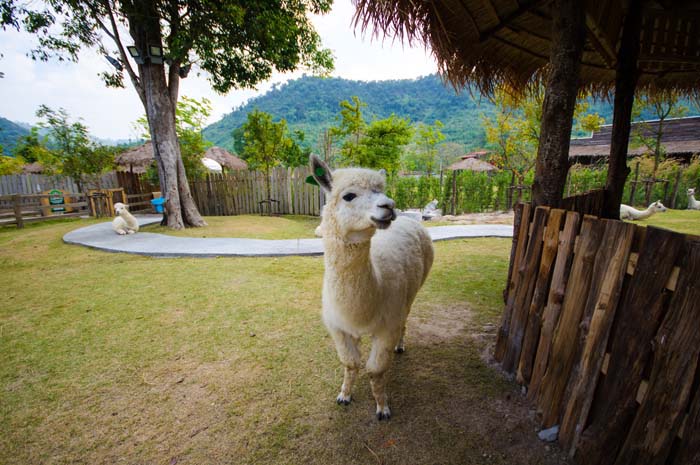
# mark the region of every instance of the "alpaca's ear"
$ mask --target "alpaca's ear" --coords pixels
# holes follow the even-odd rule
[[[382,169],[379,170],[379,173],[386,178],[387,174],[386,170],[382,168]]]
[[[315,155],[311,153],[310,158],[310,167],[312,171],[312,177],[318,184],[322,188],[329,193],[331,190],[332,182],[332,178],[331,171],[327,164]]]

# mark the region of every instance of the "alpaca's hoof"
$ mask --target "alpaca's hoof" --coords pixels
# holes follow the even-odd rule
[[[377,411],[376,416],[378,421],[387,420],[391,419],[391,412],[388,406],[386,406],[382,408],[377,407]]]
[[[401,354],[405,352],[405,348],[402,346],[396,346],[394,350],[396,354]]]
[[[351,396],[349,395],[343,395],[342,393],[337,396],[336,401],[338,405],[349,405],[351,402]]]
[[[126,233],[125,231],[121,230],[120,230],[116,232],[120,235],[125,235]]]
[[[132,230],[128,230],[127,234],[133,234],[136,232]]]

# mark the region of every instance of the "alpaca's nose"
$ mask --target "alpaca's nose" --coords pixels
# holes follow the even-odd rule
[[[393,210],[395,207],[395,203],[392,199],[388,198],[386,198],[381,201],[378,206],[380,208],[384,208],[389,210]]]

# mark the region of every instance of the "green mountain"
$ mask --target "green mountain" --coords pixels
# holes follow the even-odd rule
[[[468,89],[456,94],[453,88],[444,84],[436,74],[411,80],[373,81],[356,81],[339,78],[320,78],[306,76],[275,87],[265,94],[252,99],[203,131],[205,138],[215,144],[232,149],[232,131],[245,123],[248,112],[258,109],[272,114],[275,119],[286,118],[290,130],[303,130],[314,149],[317,145],[318,137],[324,129],[337,124],[340,100],[348,100],[355,94],[367,105],[363,111],[366,120],[386,118],[393,113],[400,117],[409,117],[412,123],[422,122],[431,124],[437,119],[443,122],[446,140],[462,144],[469,148],[484,146],[484,134],[481,128],[481,114],[491,114],[494,105],[474,91],[470,93]]]
[[[26,135],[30,132],[27,128],[23,127],[18,124],[4,118],[0,117],[0,144],[3,154],[10,155],[16,144],[17,140],[21,137]]]

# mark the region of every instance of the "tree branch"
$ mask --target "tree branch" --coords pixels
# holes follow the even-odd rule
[[[117,46],[120,56],[134,87],[145,107],[146,101],[145,94],[140,82],[139,78],[131,66],[127,54],[121,41],[115,17],[109,0],[101,0],[108,14],[112,30],[112,34],[107,33],[113,40]]]

